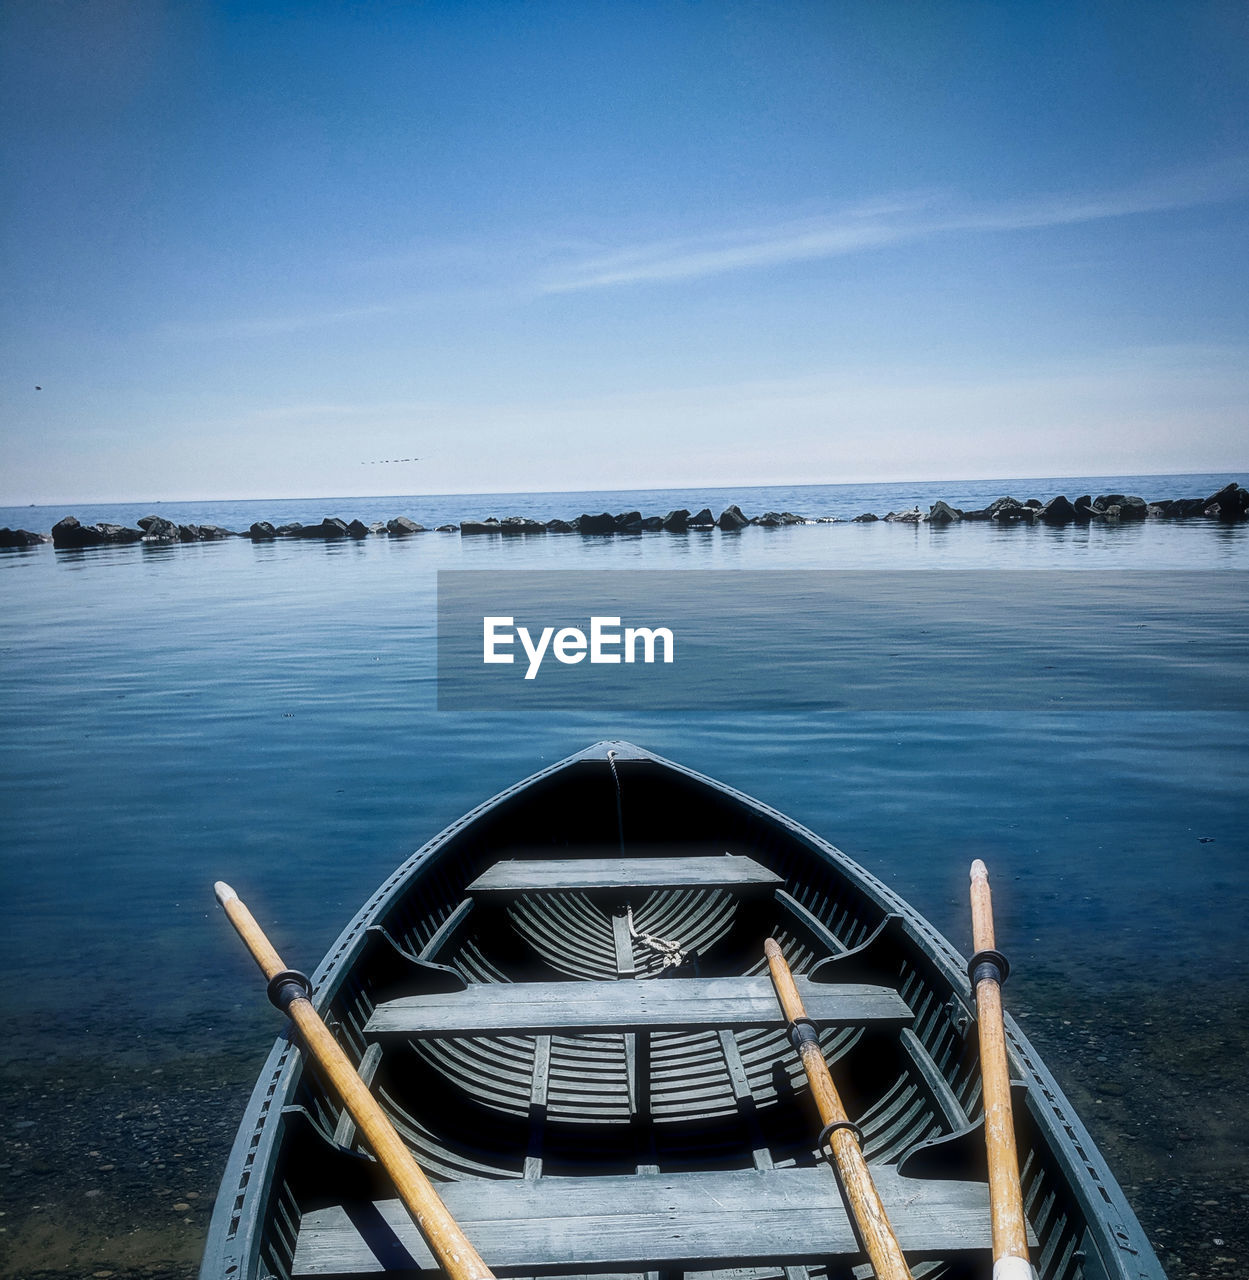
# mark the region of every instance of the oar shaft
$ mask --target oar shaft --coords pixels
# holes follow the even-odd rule
[[[441,1200],[389,1120],[307,997],[297,994],[285,1007],[301,1034],[308,1049],[343,1102],[361,1134],[391,1178],[400,1197],[442,1268],[454,1280],[493,1280],[493,1275]],[[219,881],[215,887],[219,902],[268,980],[287,970],[285,965],[244,903],[229,886]]]
[[[911,1280],[911,1274],[873,1181],[854,1128],[839,1127],[832,1130],[828,1140],[833,1152],[839,1176],[856,1223],[863,1246],[879,1280]],[[813,1035],[803,1037],[798,1045],[801,1061],[820,1115],[825,1125],[849,1125],[849,1120],[817,1040]],[[764,945],[773,984],[786,1019],[791,1024],[807,1022],[806,1011],[787,962],[775,940],[769,938]]]
[[[994,1280],[1030,1280],[1029,1255],[1013,1119],[999,969],[992,961],[975,966],[975,990],[984,1111],[984,1128],[989,1171],[994,1267]],[[991,895],[986,866],[978,859],[971,867],[971,899],[975,953],[994,953],[995,941]]]

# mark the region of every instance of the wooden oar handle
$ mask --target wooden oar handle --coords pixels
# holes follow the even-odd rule
[[[787,1022],[792,1024],[807,1017],[806,1010],[780,946],[774,939],[768,938],[763,945],[773,984]]]
[[[493,1276],[442,1201],[385,1114],[310,1001],[307,979],[287,968],[244,903],[227,883],[218,881],[214,887],[219,902],[269,982],[270,998],[292,1018],[310,1052],[340,1097],[359,1130],[394,1183],[400,1197],[434,1255],[451,1280],[494,1280]]]
[[[233,888],[224,881],[217,881],[214,885],[214,893],[234,927],[246,945],[267,979],[271,980],[286,967],[259,925]]]
[[[992,909],[992,899],[986,864],[981,860],[976,858],[971,865],[970,873],[971,887],[971,901],[974,951],[991,950],[995,948],[995,934]]]
[[[989,1171],[995,1280],[1031,1280],[1033,1273],[1029,1261],[1026,1227],[1015,1139],[1001,990],[1009,965],[996,949],[991,895],[985,863],[977,858],[970,868],[974,955],[970,966],[975,990],[984,1112],[984,1128]]]
[[[765,941],[764,948],[773,985],[799,1055],[835,1161],[835,1166],[851,1208],[860,1239],[879,1280],[911,1280],[911,1274],[863,1156],[858,1129],[849,1119],[829,1071],[815,1029],[808,1016],[791,971],[778,943],[770,938]]]

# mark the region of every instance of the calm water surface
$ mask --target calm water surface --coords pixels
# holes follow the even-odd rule
[[[289,963],[311,969],[368,892],[415,847],[492,792],[602,737],[628,738],[764,799],[827,837],[888,882],[967,950],[967,863],[984,856],[994,877],[1000,936],[1016,967],[1008,998],[1103,1146],[1173,1275],[1239,1274],[1249,1257],[1242,1221],[1249,1126],[1237,1065],[1244,1057],[1245,922],[1249,915],[1249,716],[1235,712],[813,713],[454,713],[435,710],[435,570],[540,569],[1249,569],[1249,528],[1155,522],[1068,530],[831,525],[682,536],[373,539],[351,544],[229,542],[57,552],[48,547],[0,555],[0,745],[0,841],[7,922],[3,935],[5,1140],[0,1275],[191,1274],[226,1147],[276,1023],[255,977],[211,898],[211,881],[224,877],[241,890]],[[412,516],[428,524],[461,517],[703,505],[854,515],[946,498],[968,507],[999,497],[1116,490],[1157,497],[1206,495],[1223,476],[950,485],[663,495],[515,495],[502,499],[393,499],[171,507],[171,517],[245,527],[253,519]],[[46,529],[66,511],[0,512],[0,523]],[[131,521],[159,506],[80,510],[79,518]]]

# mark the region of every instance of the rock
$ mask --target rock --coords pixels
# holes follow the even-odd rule
[[[338,518],[326,517],[319,525],[299,526],[291,531],[291,536],[303,539],[309,539],[322,538],[328,540],[336,540],[348,536],[348,529],[346,523]]]
[[[821,524],[825,524],[838,523],[842,522],[840,518],[830,515],[828,516],[818,517],[815,522]]]
[[[231,531],[223,527],[209,524],[199,526],[200,534],[200,540],[220,540],[235,536]]]
[[[923,518],[918,506],[910,510],[901,512],[889,512],[884,519],[887,522],[902,523],[910,523],[917,524],[921,522]]]
[[[866,523],[877,522],[880,518],[873,513],[867,512],[853,518],[852,522],[857,523]]]
[[[731,504],[724,509],[719,518],[719,526],[722,531],[729,531],[738,530],[745,527],[750,523],[736,504]]]
[[[556,518],[547,522],[545,527],[548,532],[562,533],[577,532],[575,527],[571,522]]]
[[[1040,510],[1043,505],[1039,499],[1031,498],[1024,501],[1023,506],[1036,510]]]
[[[606,534],[616,532],[615,517],[607,513],[592,515],[583,513],[578,519],[577,523],[579,532],[583,534]]]
[[[1118,494],[1098,495],[1092,502],[1093,509],[1101,512],[1109,519],[1131,520],[1147,518],[1147,505],[1143,499],[1137,496]],[[1111,508],[1119,508],[1116,516],[1110,516]]]
[[[986,518],[1001,524],[1008,524],[1033,521],[1036,515],[1036,510],[1010,497],[1003,497],[996,500],[986,508]]]
[[[620,533],[640,533],[642,528],[642,519],[640,511],[631,511],[618,514],[615,518],[614,531]]]
[[[1233,481],[1205,501],[1204,513],[1226,523],[1243,521],[1249,518],[1249,492]]]
[[[175,523],[162,517],[150,516],[137,521],[144,534],[143,541],[151,543],[172,543],[180,540],[179,529]]]
[[[254,541],[266,541],[273,540],[277,535],[277,529],[268,521],[253,522],[248,531],[248,536]]]
[[[491,517],[483,521],[466,520],[461,522],[460,531],[462,535],[472,535],[496,533],[500,532],[500,524],[496,517]]]
[[[192,542],[200,540],[200,529],[198,525],[191,524],[189,525],[178,525],[179,542]]]
[[[709,509],[705,507],[688,519],[688,526],[698,528],[705,528],[714,527],[715,523],[714,517]]]
[[[143,534],[141,530],[105,522],[99,522],[94,526],[101,534],[104,542],[115,543],[130,543],[142,540]]]
[[[662,527],[665,531],[678,532],[684,532],[688,526],[690,513],[687,509],[673,509],[662,520]]]
[[[1179,499],[1171,502],[1167,512],[1169,518],[1187,518],[1204,515],[1209,501],[1205,499]]]
[[[101,544],[106,540],[100,531],[92,526],[82,526],[74,516],[67,516],[53,526],[51,533],[54,546],[58,548],[75,548]]]
[[[449,523],[437,527],[436,531],[441,532],[449,532],[454,533],[459,531],[459,526],[453,523]]]
[[[1078,497],[1074,501],[1073,505],[1078,509],[1082,507],[1092,507],[1093,503],[1091,496],[1086,494]]]
[[[1076,521],[1078,516],[1075,506],[1063,495],[1057,495],[1044,505],[1037,514],[1037,518],[1043,523],[1056,526],[1065,525]]]
[[[375,521],[370,523],[368,527],[371,535],[378,536],[388,533],[387,525],[381,521]],[[421,526],[415,526],[418,530]]]
[[[961,519],[966,522],[971,521],[985,521],[991,518],[988,508],[983,509],[967,510],[961,510]]]
[[[276,532],[276,536],[297,536],[303,527],[300,522],[291,522],[277,527]]]
[[[390,536],[399,537],[408,536],[424,531],[423,527],[405,516],[399,516],[388,521],[384,527]]]
[[[5,527],[0,529],[0,547],[21,547],[41,544],[45,539],[43,535],[25,530]]]
[[[1021,502],[1012,507],[998,507],[988,519],[999,525],[1031,525],[1037,518],[1037,507],[1026,507]]]
[[[805,519],[790,512],[766,512],[761,516],[753,518],[749,523],[765,527],[773,527],[786,526],[806,523]]]
[[[354,539],[361,539],[369,536],[370,531],[368,526],[358,519],[353,519],[347,526],[347,532],[348,536]]]
[[[508,534],[522,534],[547,533],[546,523],[524,517],[512,516],[504,519],[499,526],[501,532]]]
[[[957,509],[951,507],[943,500],[938,500],[930,509],[929,513],[924,518],[924,522],[936,525],[947,525],[961,520],[961,512]]]
[[[663,530],[663,519],[658,516],[649,516],[642,519],[642,530],[648,532],[654,532]]]

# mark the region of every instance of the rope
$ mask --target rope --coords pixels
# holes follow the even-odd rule
[[[684,962],[686,954],[679,942],[662,939],[655,936],[638,931],[634,924],[631,905],[627,911],[627,919],[630,936],[660,954],[662,958],[662,967],[678,967]],[[623,824],[622,787],[616,764],[616,751],[608,750],[607,759],[615,783],[615,787],[619,842],[621,857],[625,856],[625,846]]]
[[[686,954],[679,942],[661,939],[652,935],[639,932],[634,925],[631,905],[627,911],[628,928],[631,936],[662,955],[662,967],[676,967],[682,965]]]
[[[607,759],[615,783],[616,805],[618,825],[618,835],[621,858],[625,857],[625,847],[623,825],[622,796],[622,788],[615,761],[616,753],[613,749],[607,752]]]

